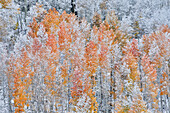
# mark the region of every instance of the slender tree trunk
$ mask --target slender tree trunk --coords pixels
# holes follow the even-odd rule
[[[100,71],[100,98],[101,96],[100,100],[100,104],[99,107],[100,105],[100,110],[104,109],[103,108],[103,104],[102,106],[103,102],[103,93],[102,89],[103,91],[102,83],[102,79],[101,68]]]
[[[70,104],[69,106],[70,96],[71,95],[70,92],[71,94],[70,89],[70,77],[68,75],[68,103],[67,101],[68,108],[67,109],[69,113],[70,111]]]
[[[8,97],[7,96],[8,100],[8,104],[9,110],[8,109],[9,113],[10,113],[14,112],[12,110],[12,106],[11,102],[12,98],[12,93],[10,85],[10,81],[11,77],[8,76],[10,75],[6,75],[7,79],[7,91],[8,95],[7,93]],[[2,80],[2,82],[3,82],[3,81]]]
[[[109,105],[110,103],[109,108],[109,113],[113,112],[112,111],[112,107],[114,107],[115,110],[115,98],[114,101],[114,105],[112,105],[113,99],[113,97],[114,99],[116,95],[115,94],[115,81],[114,74],[113,63],[112,65],[113,60],[111,60],[111,65],[112,63],[111,67],[110,78],[110,98],[109,101],[110,101]]]
[[[161,112],[163,113],[163,101],[162,103],[163,99],[162,101],[162,95],[160,95],[161,107]]]
[[[75,14],[76,15],[78,15],[77,11],[75,11],[76,6],[75,3],[76,1],[75,0],[71,0],[71,12]]]
[[[169,112],[170,113],[169,108],[170,110],[170,105],[169,96],[167,94],[166,96],[167,100],[166,98],[167,102],[167,112]],[[169,95],[169,92],[168,93]]]
[[[110,106],[109,111],[110,113],[112,109],[112,103],[113,93],[113,89],[112,85],[113,81],[113,74],[111,69],[110,80],[110,104],[109,102]]]
[[[25,9],[24,22],[26,23],[27,10],[27,0],[24,0]]]
[[[10,92],[8,87],[8,102],[9,109],[9,113],[12,113],[12,109],[11,98],[11,94],[9,92]]]
[[[116,80],[115,80],[115,76],[113,76],[114,78],[113,81],[114,81],[114,89],[113,89],[114,90],[114,95],[113,95],[114,96],[114,112],[115,112],[115,99],[116,99]],[[113,71],[112,73],[114,73]],[[114,70],[113,70],[114,71]]]

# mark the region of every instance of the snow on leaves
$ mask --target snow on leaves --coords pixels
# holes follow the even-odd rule
[[[15,112],[27,112],[31,111],[46,112],[87,112],[91,113],[104,112],[109,112],[113,111],[118,113],[133,112],[157,112],[161,110],[160,106],[165,106],[167,105],[157,98],[165,98],[168,94],[168,78],[169,70],[168,66],[169,56],[169,37],[170,30],[168,26],[164,26],[159,30],[149,35],[144,35],[142,41],[143,41],[142,46],[138,43],[139,41],[130,37],[125,33],[119,29],[119,22],[114,12],[110,13],[103,22],[98,20],[91,28],[85,20],[80,20],[73,14],[68,14],[64,12],[60,15],[55,9],[47,11],[49,12],[39,22],[34,18],[32,23],[29,25],[30,29],[27,36],[27,40],[21,48],[14,53],[8,63],[8,70],[6,73],[10,82],[8,85],[14,87],[11,89],[12,95],[11,97],[15,104],[11,107],[15,108]]]

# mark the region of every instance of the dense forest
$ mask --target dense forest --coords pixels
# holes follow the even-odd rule
[[[0,0],[0,113],[91,113],[170,113],[170,27],[170,0]]]

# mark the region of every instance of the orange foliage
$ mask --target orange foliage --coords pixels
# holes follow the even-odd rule
[[[14,90],[13,94],[14,100],[14,106],[16,107],[15,111],[16,113],[20,112],[24,112],[25,110],[24,111],[24,106],[27,105],[27,101],[29,97],[27,93],[25,92],[27,91],[30,84],[31,84],[31,80],[30,76],[31,72],[31,69],[29,65],[30,64],[30,60],[28,56],[26,51],[24,49],[22,50],[23,54],[22,52],[20,61],[19,59],[16,60],[14,66],[15,64],[14,76],[13,74],[14,80],[14,86],[13,90]]]
[[[169,30],[168,26],[162,26],[160,30],[158,31],[153,33],[147,37],[145,34],[143,37],[143,48],[145,53],[149,56],[149,51],[155,49],[158,51],[158,52],[151,54],[150,58],[151,56],[152,58],[151,63],[155,65],[155,67],[159,67],[158,68],[162,67],[163,62],[163,58],[164,56],[164,60],[168,60],[169,50],[168,52],[169,48],[167,50],[167,47],[169,47],[169,43],[170,41],[167,37],[166,39],[166,35],[165,37],[166,33],[169,33],[170,29]],[[156,44],[153,46],[157,47],[159,48],[155,48],[151,47],[153,43],[154,44]]]
[[[89,41],[85,50],[86,54],[85,52],[86,63],[86,67],[87,71],[89,71],[90,72],[89,76],[92,77],[93,77],[95,72],[96,72],[97,66],[98,65],[97,62],[97,45],[92,41],[90,41],[90,43]]]
[[[152,65],[147,55],[144,55],[142,59],[142,64],[143,70],[145,73],[147,77],[146,84],[148,88],[148,92],[152,92],[148,94],[151,94],[149,95],[152,100],[153,104],[153,106],[157,111],[158,107],[158,101],[156,97],[157,97],[158,93],[158,86],[156,82],[157,78],[156,68],[155,70],[153,64]]]
[[[118,113],[132,112],[130,113],[143,112],[147,112],[145,103],[142,99],[141,95],[138,95],[132,99],[132,106],[122,106],[119,100],[115,101],[119,97],[118,93],[122,94],[132,88],[135,82],[140,82],[138,62],[141,54],[139,49],[137,40],[133,39],[131,44],[129,41],[129,37],[120,30],[119,29],[119,22],[113,11],[109,14],[103,24],[98,20],[96,20],[96,26],[89,30],[75,28],[74,24],[82,26],[74,14],[68,14],[64,11],[61,15],[54,9],[48,12],[39,24],[34,17],[33,21],[29,26],[31,29],[27,35],[31,37],[30,44],[26,44],[26,49],[22,48],[21,55],[9,62],[8,72],[8,79],[13,76],[14,88],[13,87],[14,106],[16,107],[15,112],[24,112],[24,107],[25,105],[29,106],[29,102],[30,96],[28,92],[34,77],[41,67],[43,72],[45,73],[43,79],[44,85],[50,93],[50,98],[56,99],[55,102],[58,103],[58,98],[66,99],[61,95],[71,90],[71,96],[68,100],[71,98],[70,103],[76,107],[80,107],[77,102],[85,95],[86,100],[89,99],[89,108],[87,108],[89,112],[98,112],[98,105],[96,97],[96,82],[97,70],[101,67],[102,78],[106,81],[105,74],[109,72],[115,71],[110,80],[110,85],[118,88],[119,92],[112,90],[109,92],[111,96],[110,97],[115,99],[114,104],[116,103],[116,109]],[[159,68],[163,66],[163,57],[168,61],[168,49],[165,47],[168,46],[168,42],[165,36],[165,33],[170,31],[167,26],[163,26],[160,32],[154,33],[149,36],[143,35],[143,49],[145,54],[142,59],[142,63],[143,70],[147,79],[145,85],[148,85],[145,88],[148,93],[149,97],[153,103],[153,108],[158,109],[158,102],[157,98],[158,93],[157,76],[156,68]],[[121,71],[121,65],[125,62],[130,71],[129,76],[131,78],[126,78],[127,82],[133,81],[133,83],[130,87],[126,87],[123,80],[117,81],[113,81],[113,77],[117,80],[121,79],[121,73],[126,74]],[[164,71],[160,80],[161,86],[160,84],[161,95],[168,95],[168,90],[163,87],[168,85],[167,81],[168,75]],[[152,48],[153,40],[161,50],[158,53],[154,54],[152,59],[149,53]],[[44,34],[48,35],[47,39],[44,37],[39,37],[38,32],[41,24],[45,30]],[[115,43],[120,49],[120,62],[115,59],[117,57],[114,48]],[[123,97],[127,100],[127,94]],[[115,65],[112,68],[111,65]],[[69,89],[66,92],[65,89]]]
[[[33,21],[34,22],[30,23],[29,27],[31,28],[31,32],[30,30],[29,33],[28,33],[30,37],[34,38],[37,37],[37,33],[39,29],[39,25],[36,21],[34,17],[33,19]]]
[[[160,91],[161,89],[160,95],[168,95],[168,89],[167,91],[168,85],[168,74],[167,76],[166,72],[163,72],[162,77],[160,80],[160,85],[161,83],[160,87]]]

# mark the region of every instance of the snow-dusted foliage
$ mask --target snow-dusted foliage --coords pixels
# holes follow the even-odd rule
[[[17,20],[17,16],[19,12],[18,7],[19,9],[19,6],[14,4],[13,1],[9,0],[3,0],[1,1],[0,2],[0,42],[5,41],[10,38],[10,36],[14,35],[15,31],[14,29],[16,29]]]
[[[41,113],[62,112],[112,113],[110,112],[119,113],[169,113],[169,95],[170,91],[169,87],[170,59],[170,45],[169,10],[169,1],[165,0],[103,0],[32,0],[0,0],[0,7],[0,66],[0,110],[5,113],[36,112]]]

